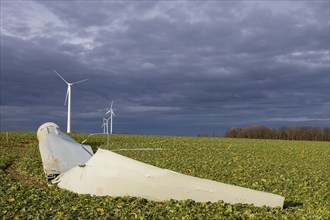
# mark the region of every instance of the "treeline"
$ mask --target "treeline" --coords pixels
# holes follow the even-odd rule
[[[252,126],[244,128],[232,128],[228,129],[224,136],[224,137],[229,138],[244,138],[267,139],[272,139],[293,140],[300,140],[323,141],[330,141],[330,128],[325,128],[305,126],[284,127],[278,128],[270,128],[260,125],[256,126]]]

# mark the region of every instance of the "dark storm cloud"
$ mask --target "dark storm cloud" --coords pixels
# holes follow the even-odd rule
[[[250,1],[218,2],[214,1],[202,2],[169,1],[153,2],[148,1],[136,2],[58,2],[54,1],[20,2],[13,1],[2,4],[1,61],[1,129],[34,129],[45,120],[52,120],[66,127],[66,108],[63,104],[66,92],[66,84],[51,70],[56,68],[69,82],[89,78],[89,81],[73,86],[72,117],[73,129],[92,132],[99,131],[103,115],[113,98],[116,107],[115,129],[119,132],[165,134],[187,134],[194,135],[200,132],[222,132],[231,126],[245,126],[253,124],[265,124],[271,126],[293,125],[297,124],[329,126],[329,6],[329,2],[270,2]]]

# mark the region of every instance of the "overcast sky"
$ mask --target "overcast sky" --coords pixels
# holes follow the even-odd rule
[[[57,70],[68,82],[90,79],[72,87],[72,131],[101,132],[102,118],[113,99],[115,111],[114,133],[128,133],[174,135],[195,135],[202,132],[222,134],[229,128],[261,124],[272,127],[303,125],[329,127],[329,1],[141,1],[107,1],[93,2],[87,1],[1,1],[1,130],[35,130],[43,123],[49,121],[56,122],[65,132],[66,126],[67,108],[64,104],[67,86],[51,69]]]

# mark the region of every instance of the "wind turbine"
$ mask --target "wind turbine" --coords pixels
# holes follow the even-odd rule
[[[112,128],[113,116],[115,116],[113,109],[113,102],[112,100],[111,105],[109,109],[106,113],[106,114],[110,113],[110,120],[111,118],[110,127],[110,134],[112,134]]]
[[[71,83],[67,82],[59,73],[54,70],[53,70],[68,86],[66,96],[64,105],[66,105],[67,102],[68,104],[67,121],[67,133],[70,133],[71,131],[71,87],[72,85],[80,83],[89,80],[87,79],[86,79],[78,81]]]
[[[106,119],[104,117],[103,119],[103,123],[101,127],[102,128],[103,126],[103,132],[105,135],[106,131],[107,127],[108,127],[106,123]]]
[[[108,130],[109,126],[109,119],[112,117],[108,117],[110,118],[105,119],[106,133],[109,134],[109,128]]]

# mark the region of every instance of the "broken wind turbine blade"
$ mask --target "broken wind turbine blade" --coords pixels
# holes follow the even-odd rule
[[[93,153],[92,148],[88,145],[79,144],[70,137],[61,131],[60,130],[58,125],[52,122],[48,122],[41,125],[38,129],[37,133],[37,137],[39,141],[39,148],[43,165],[44,171],[48,179],[53,178],[59,174],[64,172],[78,165],[83,165],[92,157]]]
[[[182,174],[169,170],[156,167],[121,155],[108,150],[99,149],[93,156],[89,155],[89,160],[86,156],[83,167],[80,161],[73,167],[60,172],[62,173],[51,182],[61,188],[66,189],[81,194],[88,194],[100,196],[131,196],[144,198],[157,201],[163,201],[171,199],[180,200],[192,199],[198,202],[216,202],[221,200],[228,203],[234,204],[238,203],[251,204],[256,206],[283,207],[284,201],[284,197],[278,195],[209,180]],[[39,147],[44,148],[47,143],[53,148],[56,146],[61,146],[60,154],[56,157],[63,157],[58,159],[64,163],[68,163],[72,166],[70,158],[62,154],[64,149],[69,148],[73,151],[83,155],[81,145],[75,142],[71,138],[67,140],[68,136],[64,136],[57,126],[53,123],[46,123],[40,127],[38,131]],[[54,132],[45,131],[46,128],[55,128]],[[55,130],[60,133],[57,135]]]
[[[159,201],[163,201],[172,199],[179,200],[191,199],[200,202],[215,202],[222,200],[228,203],[245,203],[257,206],[283,207],[284,198],[278,195],[263,192],[209,180],[186,175],[169,170],[160,168],[137,161],[123,156],[107,150],[99,149],[93,157],[83,167],[77,166],[71,169],[54,179],[54,183],[58,183],[59,187],[81,194],[88,194],[100,196],[110,195],[111,196],[123,196],[127,195],[137,197],[141,197],[152,200]]]

